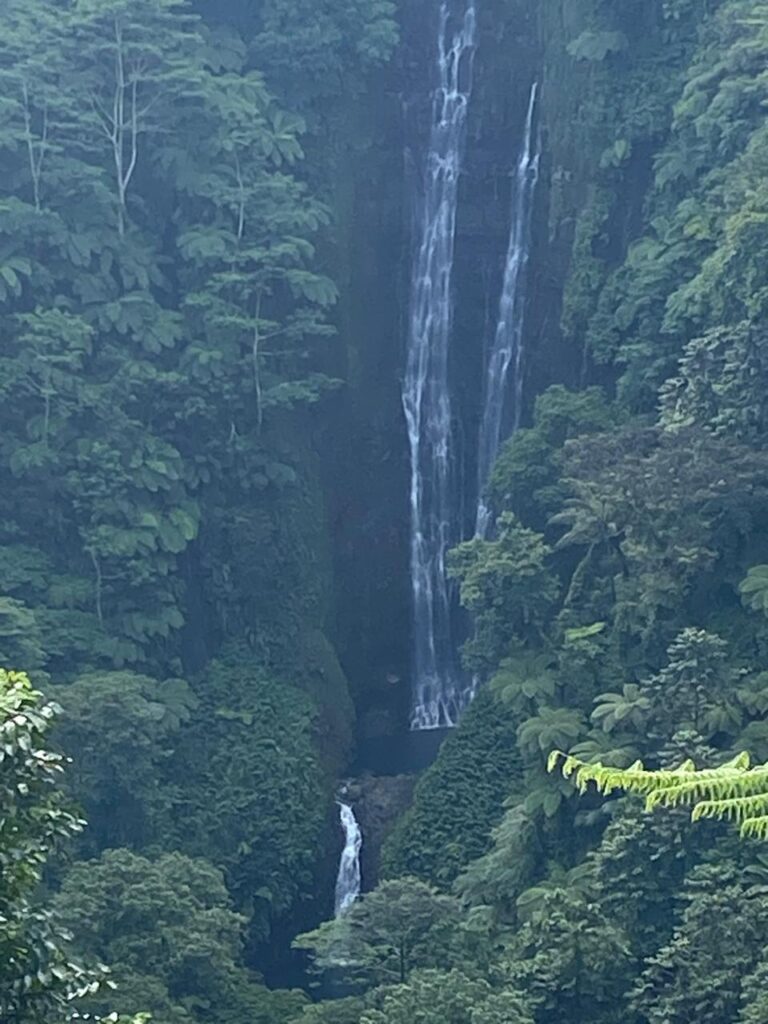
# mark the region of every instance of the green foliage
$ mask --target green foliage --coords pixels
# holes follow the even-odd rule
[[[184,680],[167,680],[163,683],[129,672],[113,672],[86,676],[65,687],[56,687],[55,692],[65,712],[56,731],[59,744],[73,758],[73,767],[69,775],[72,789],[84,808],[89,824],[85,839],[86,849],[95,852],[117,844],[143,846],[162,832],[163,822],[173,804],[171,787],[163,779],[165,766],[172,754],[172,745],[183,724],[189,721],[197,703]]]
[[[84,823],[71,812],[59,786],[66,761],[48,748],[48,732],[59,710],[55,704],[44,702],[42,695],[33,689],[27,675],[0,670],[0,1017],[16,1024],[47,1024],[54,1019],[63,1019],[67,1003],[99,988],[99,974],[89,973],[70,959],[66,933],[48,910],[34,900],[46,865],[60,845],[80,831]]]
[[[677,1024],[690,1019],[692,1015],[703,1024],[717,1024],[725,1020],[735,1020],[742,1000],[742,987],[758,965],[768,918],[768,902],[765,895],[749,897],[734,871],[721,864],[702,866],[691,873],[679,895],[682,911],[677,925],[668,943],[650,958],[632,994],[632,1008],[651,1024]]]
[[[761,959],[754,971],[743,980],[742,989],[743,1008],[738,1019],[741,1024],[758,1024],[763,1019],[766,1012],[766,979],[767,969],[765,960]]]
[[[636,684],[626,684],[620,693],[603,693],[596,698],[596,706],[591,716],[593,722],[609,733],[626,726],[638,731],[642,730],[651,709],[651,701],[643,692],[642,688]]]
[[[598,764],[587,764],[555,750],[550,756],[548,764],[550,772],[559,766],[566,778],[574,777],[580,791],[585,793],[591,781],[599,792],[609,795],[618,788],[645,796],[647,810],[662,807],[692,806],[691,817],[693,821],[710,818],[738,823],[742,837],[766,838],[768,834],[768,765],[751,766],[749,755],[743,752],[719,767],[698,769],[690,759],[675,769],[647,770],[639,760],[625,770]]]
[[[409,984],[384,988],[373,1001],[374,1005],[361,1015],[359,1024],[411,1024],[415,1019],[426,1024],[521,1024],[533,1024],[533,1018],[525,1000],[511,988],[496,993],[487,981],[467,977],[460,971],[421,970],[414,973]]]
[[[739,589],[745,604],[753,610],[762,612],[768,616],[768,565],[759,565],[750,568],[746,578],[741,582]]]
[[[156,1019],[181,1024],[196,1020],[246,1020],[252,1002],[264,992],[239,964],[245,919],[232,910],[222,874],[205,860],[193,860],[175,852],[150,860],[123,850],[110,850],[95,861],[82,862],[70,870],[55,901],[58,914],[76,936],[78,948],[88,957],[99,957],[114,966],[113,975],[118,988],[106,998],[93,997],[83,1008],[102,1016],[111,1006],[122,1012],[141,1004]],[[230,1018],[220,1016],[218,1006],[225,1009]]]
[[[316,931],[299,937],[294,943],[296,947],[309,950],[318,970],[341,967],[368,986],[397,983],[404,985],[416,967],[438,967],[449,957],[454,932],[458,922],[458,903],[418,879],[404,877],[383,882],[377,889],[352,906],[344,916],[324,924]]]
[[[20,664],[30,671],[40,668],[45,661],[45,654],[42,646],[35,614],[20,602],[12,598],[4,597],[0,599],[0,656],[5,664]]]
[[[455,889],[463,902],[474,910],[478,909],[505,923],[514,923],[517,918],[517,900],[521,893],[529,887],[538,871],[542,856],[542,849],[534,822],[520,804],[509,809],[491,834],[492,846],[486,853],[472,861],[456,880]]]
[[[299,940],[326,970],[324,993],[350,982],[364,994],[310,1005],[301,993],[269,991],[241,964],[270,965],[289,928],[311,928],[330,899],[334,778],[347,766],[353,732],[348,688],[330,639],[333,572],[322,480],[327,402],[337,386],[325,351],[344,263],[322,194],[351,222],[367,199],[346,170],[391,108],[387,80],[372,79],[397,43],[396,9],[391,0],[197,0],[84,0],[76,5],[9,0],[0,41],[0,213],[0,656],[35,672],[64,706],[57,739],[77,761],[69,785],[94,822],[80,843],[88,862],[45,870],[48,882],[66,876],[56,902],[86,956],[111,962],[121,987],[114,999],[92,992],[84,1012],[151,1010],[159,1024],[438,1024],[764,1023],[765,864],[716,826],[725,817],[761,839],[768,833],[767,774],[738,751],[768,757],[765,615],[768,550],[768,463],[765,456],[766,10],[756,0],[597,0],[536,11],[548,77],[540,108],[545,131],[551,232],[536,231],[558,280],[566,276],[559,328],[544,317],[542,340],[580,390],[554,386],[537,398],[532,424],[507,441],[488,488],[499,534],[462,545],[450,558],[472,626],[466,664],[489,682],[418,785],[413,805],[385,842],[384,883],[347,914]],[[33,899],[53,840],[80,827],[55,792],[61,761],[47,751],[45,704],[27,694],[10,712],[12,775],[1,780],[0,946],[10,929],[13,955],[0,958],[0,997],[28,1000],[0,1013],[16,1024],[54,1024],[70,991],[95,980],[70,964],[57,926]],[[647,815],[632,800],[574,800],[568,779],[543,769],[554,746],[581,783],[640,792],[668,813]]]
[[[583,721],[580,712],[565,708],[551,708],[546,706],[541,708],[539,714],[526,720],[519,728],[517,737],[520,748],[526,755],[534,757],[575,740],[583,729]]]
[[[629,967],[631,962],[626,936],[589,900],[569,887],[553,889],[545,894],[514,937],[505,966],[507,981],[525,996],[533,1007],[535,1021],[554,1021],[570,1019],[588,1022],[611,1021],[627,984]],[[612,955],[605,956],[607,948]]]
[[[449,885],[467,864],[487,850],[491,830],[501,817],[501,807],[519,773],[519,755],[515,748],[515,723],[501,714],[498,700],[486,688],[480,692],[455,731],[446,738],[433,765],[426,771],[417,784],[412,805],[387,838],[382,854],[382,872],[387,877],[411,875],[428,880],[443,887]]]
[[[525,774],[488,851],[467,865],[456,884],[472,928],[496,944],[490,960],[530,1001],[541,1024],[567,1019],[646,1022],[759,1020],[762,1006],[761,907],[735,935],[748,884],[734,873],[752,848],[722,840],[721,819],[736,821],[747,836],[766,836],[765,772],[740,752],[766,756],[762,673],[768,647],[763,613],[768,503],[765,470],[765,263],[765,11],[755,0],[729,0],[705,5],[661,1],[643,5],[590,3],[543,17],[550,75],[546,105],[551,176],[550,243],[570,256],[560,324],[583,387],[575,396],[554,388],[538,399],[533,425],[508,440],[493,474],[489,497],[497,519],[513,514],[547,546],[543,563],[559,589],[527,634],[514,622],[517,577],[499,572],[482,588],[476,580],[490,568],[477,551],[461,552],[473,585],[463,596],[474,624],[467,659],[490,677],[504,714],[515,723]],[[639,791],[668,813],[650,816],[628,800],[571,799],[562,773],[546,777],[543,757],[554,744],[569,752],[560,765],[606,792]],[[595,381],[610,387],[619,380],[612,409],[585,387]],[[546,406],[565,412],[563,426],[547,430]],[[502,551],[486,551],[500,569]]]
[[[623,393],[634,406],[652,409],[656,388],[670,375],[675,378],[675,361],[691,337],[704,336],[687,348],[687,357],[714,369],[726,346],[760,320],[765,294],[764,268],[758,260],[766,221],[762,170],[765,128],[760,99],[763,58],[768,41],[764,23],[754,20],[755,0],[732,0],[716,5],[710,16],[701,17],[696,49],[683,67],[680,84],[670,98],[674,103],[671,135],[656,157],[654,181],[644,222],[644,235],[632,244],[626,257],[604,289],[589,330],[589,342],[599,359],[618,359],[624,367]],[[680,384],[674,378],[669,387],[670,403]],[[739,372],[733,364],[726,374],[731,377]],[[683,22],[691,20],[689,9],[681,15]],[[751,388],[743,378],[746,401]],[[679,411],[686,415],[686,400]]]
[[[715,328],[687,345],[680,361],[678,374],[668,379],[661,389],[661,420],[668,428],[675,429],[695,423],[707,426],[716,433],[725,434],[749,441],[757,440],[765,431],[767,425],[765,404],[768,379],[766,363],[766,340],[761,328],[744,321],[732,327]]]
[[[588,3],[570,9],[562,20],[545,12],[544,18],[551,36],[547,58],[558,81],[549,99],[553,169],[553,200],[550,212],[550,236],[566,246],[561,327],[565,337],[564,350],[580,363],[582,381],[594,380],[593,360],[613,362],[618,353],[621,363],[599,374],[603,383],[620,373],[638,334],[642,333],[648,357],[671,369],[673,361],[653,334],[663,293],[686,268],[683,245],[668,260],[652,260],[650,250],[643,261],[643,278],[640,282],[632,242],[653,223],[656,207],[646,211],[653,157],[670,137],[674,106],[703,26],[714,6],[653,0],[642,7],[628,3]],[[665,374],[655,367],[654,381],[633,376],[633,399],[641,389],[644,409],[653,409],[656,387]]]
[[[289,1018],[297,1024],[359,1024],[360,1015],[364,1007],[364,1000],[359,997],[349,996],[342,998],[329,1000],[324,1002],[312,1003],[304,1006],[299,1016]]]
[[[2,382],[5,416],[0,463],[5,492],[36,499],[2,503],[0,521],[19,546],[42,548],[52,573],[79,578],[65,625],[76,626],[79,640],[66,649],[61,608],[43,591],[33,605],[46,607],[37,628],[54,633],[56,660],[66,672],[81,668],[85,651],[89,668],[169,661],[188,612],[182,567],[200,533],[202,493],[235,478],[242,494],[260,485],[276,492],[294,479],[261,437],[265,422],[321,397],[331,384],[308,360],[309,348],[330,333],[326,315],[336,288],[316,267],[314,239],[328,215],[290,170],[301,157],[300,122],[278,109],[259,75],[244,68],[242,49],[218,59],[207,32],[185,3],[101,0],[62,11],[48,0],[36,0],[33,18],[20,3],[11,3],[0,56],[9,99],[0,119],[4,222],[0,279],[4,282]],[[40,65],[41,42],[51,60]]]
[[[766,23],[764,5],[753,0],[618,2],[540,11],[549,79],[544,104],[550,165],[550,255],[568,263],[559,342],[545,325],[544,337],[583,385],[575,394],[558,387],[539,397],[533,423],[506,442],[486,496],[500,526],[492,541],[464,544],[450,558],[473,627],[464,653],[469,667],[488,678],[497,715],[513,728],[522,763],[503,795],[515,794],[483,850],[465,862],[454,884],[464,911],[460,929],[477,944],[463,947],[462,975],[523,999],[536,1024],[570,1020],[602,1022],[758,1021],[765,1017],[762,867],[748,863],[753,847],[728,838],[720,819],[736,820],[749,835],[766,836],[765,766],[750,767],[745,748],[765,759],[765,615],[762,571],[768,558],[765,428],[765,83]],[[387,845],[395,871],[411,871],[434,883],[451,878],[452,839],[465,833],[461,771],[444,774],[448,742]],[[424,1000],[411,986],[368,994],[370,1020],[430,1019],[433,1005],[448,1020],[465,980],[446,976]],[[566,770],[616,796],[624,787],[668,808],[664,815],[646,813],[630,800],[572,799],[564,776],[544,773],[544,757],[555,746],[563,747]],[[444,825],[425,827],[453,799],[457,806]],[[612,406],[586,383],[601,382],[615,399]]]
[[[609,429],[614,423],[616,415],[606,402],[604,394],[599,388],[591,387],[579,392],[570,391],[557,384],[536,398],[533,427],[518,430],[504,445],[494,466],[489,485],[489,496],[493,510],[498,514],[507,509],[515,513],[527,527],[542,529],[562,498],[563,488],[560,478],[562,448],[566,440],[586,434],[598,433]]]
[[[12,1],[3,8],[0,47],[0,211],[0,399],[0,654],[35,672],[65,706],[57,741],[76,758],[69,789],[93,822],[77,847],[87,857],[116,846],[157,853],[180,848],[215,860],[262,940],[301,899],[314,896],[315,868],[331,839],[329,770],[339,770],[350,745],[352,711],[343,671],[325,634],[332,576],[315,453],[315,424],[306,413],[338,385],[323,370],[337,289],[317,251],[328,243],[330,214],[305,183],[302,118],[282,107],[233,31],[213,28],[184,0],[89,0],[64,7],[52,0]],[[200,673],[227,639],[258,663],[235,695],[215,682],[200,704],[179,676]],[[339,40],[333,60],[351,60],[350,79],[383,60],[391,43],[386,2],[369,21],[363,8],[347,22],[359,37],[353,54]]]
[[[680,887],[688,873],[702,855],[707,837],[701,829],[691,829],[687,812],[672,810],[663,815],[648,815],[636,801],[626,800],[607,804],[604,811],[613,813],[598,846],[589,853],[586,862],[590,890],[602,910],[613,923],[623,930],[634,956],[645,957],[651,955],[671,937],[675,921],[675,903]]]
[[[549,698],[554,698],[557,690],[557,681],[553,656],[548,653],[534,653],[516,650],[513,654],[502,661],[499,670],[492,679],[491,684],[493,691],[503,703],[518,713],[534,710]]]
[[[746,686],[740,686],[742,673],[729,662],[726,645],[720,637],[707,631],[688,628],[681,632],[668,647],[666,664],[658,673],[637,683],[625,684],[620,692],[610,691],[596,696],[591,720],[595,728],[587,741],[570,748],[571,752],[588,760],[606,761],[609,748],[602,746],[600,740],[609,736],[615,745],[610,754],[613,763],[626,766],[637,756],[636,752],[641,742],[647,752],[664,760],[676,744],[682,743],[682,749],[695,754],[695,747],[722,746],[728,741],[734,745],[741,745],[745,737],[740,733],[745,720],[752,712],[761,692],[757,681],[749,680]]]
[[[260,7],[253,45],[256,59],[291,102],[301,107],[319,108],[345,89],[360,89],[360,74],[385,61],[391,54],[398,37],[394,3],[389,0],[347,0],[342,4],[317,4],[302,0],[298,3],[281,0],[267,0]],[[308,82],[318,83],[318,90],[309,90]]]
[[[545,562],[550,551],[541,536],[523,527],[511,513],[503,513],[498,522],[498,539],[488,541],[477,538],[459,545],[449,555],[449,575],[459,580],[462,604],[473,614],[475,636],[465,650],[468,667],[477,671],[496,663],[513,641],[521,645],[541,639],[543,626],[558,597],[558,583]]]
[[[576,549],[582,557],[572,575],[565,601],[564,622],[569,626],[589,621],[612,619],[625,644],[644,643],[646,656],[658,657],[658,641],[664,638],[663,623],[670,620],[701,577],[712,570],[721,554],[732,557],[759,523],[767,479],[764,455],[740,443],[713,436],[709,431],[691,427],[673,432],[633,428],[612,437],[587,438],[569,442],[564,470],[573,495],[551,523],[564,529],[555,550]]]
[[[212,663],[195,685],[201,704],[177,742],[175,776],[182,782],[177,786],[169,832],[177,847],[194,856],[211,858],[224,870],[239,909],[247,911],[252,938],[260,943],[268,940],[272,923],[291,908],[298,895],[312,889],[332,803],[332,787],[323,770],[313,741],[317,710],[300,688],[273,677],[256,661],[232,657]]]
[[[573,342],[584,337],[605,280],[607,269],[603,253],[610,228],[613,194],[610,188],[591,182],[588,187],[587,198],[576,222],[572,246],[572,264],[564,287],[561,326],[566,337]],[[601,161],[603,171],[610,165]]]

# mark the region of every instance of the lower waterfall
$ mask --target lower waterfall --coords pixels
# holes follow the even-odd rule
[[[361,878],[360,855],[362,844],[362,833],[351,806],[339,801],[340,819],[345,836],[345,845],[341,855],[335,891],[335,917],[341,917],[359,897],[361,889]]]

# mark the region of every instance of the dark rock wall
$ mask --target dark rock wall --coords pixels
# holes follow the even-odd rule
[[[395,60],[380,75],[362,102],[372,138],[367,149],[348,154],[337,190],[336,213],[345,266],[339,324],[345,384],[327,440],[326,478],[335,548],[337,591],[337,638],[341,659],[356,695],[362,739],[401,732],[406,723],[409,699],[410,609],[408,518],[408,447],[400,399],[406,339],[414,214],[411,203],[423,145],[429,130],[429,79],[434,57],[437,0],[402,0],[400,7],[401,44]],[[511,176],[517,161],[530,86],[542,61],[532,0],[487,0],[479,5],[479,37],[457,229],[455,277],[455,326],[452,356],[456,449],[464,497],[464,517],[469,527],[475,500],[475,450],[482,391],[482,354],[495,323],[509,228]],[[541,316],[530,316],[531,333],[542,332]]]
[[[495,328],[510,222],[511,184],[520,149],[531,83],[539,81],[538,127],[542,143],[540,174],[535,203],[526,300],[523,422],[529,421],[535,397],[551,384],[612,383],[610,369],[590,365],[586,355],[587,317],[563,329],[564,300],[570,290],[588,308],[588,288],[571,278],[587,277],[584,267],[594,257],[604,273],[622,260],[629,242],[640,230],[653,149],[638,147],[624,167],[608,173],[601,169],[601,153],[613,140],[611,124],[601,124],[594,114],[606,102],[603,70],[571,56],[567,48],[594,16],[593,4],[575,5],[569,0],[478,0],[478,37],[457,228],[451,365],[457,470],[462,482],[464,531],[471,532],[476,498],[476,441],[481,412],[483,352]],[[335,552],[337,645],[356,698],[359,737],[365,742],[403,734],[409,702],[410,630],[408,448],[400,398],[406,339],[413,232],[412,195],[429,126],[429,81],[435,57],[435,29],[439,0],[400,0],[401,44],[394,60],[380,73],[368,92],[350,107],[350,125],[363,125],[369,141],[341,159],[336,198],[342,289],[339,323],[340,374],[348,381],[336,404],[332,428],[323,439],[325,474]]]

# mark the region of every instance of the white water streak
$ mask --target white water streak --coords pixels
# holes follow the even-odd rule
[[[496,332],[488,357],[482,418],[478,448],[478,503],[475,532],[477,537],[486,538],[491,524],[491,515],[485,500],[485,492],[501,443],[505,407],[510,395],[512,433],[519,428],[522,409],[523,385],[523,334],[525,307],[525,271],[529,260],[532,213],[539,170],[540,155],[538,137],[534,132],[535,111],[539,85],[534,82],[530,93],[523,144],[517,166],[513,190],[510,232]]]
[[[335,914],[337,918],[343,915],[359,897],[361,889],[361,875],[360,856],[362,845],[362,833],[353,811],[349,805],[339,802],[341,824],[345,835],[345,845],[341,855],[335,891]]]
[[[441,3],[438,30],[438,87],[434,94],[432,123],[418,227],[418,247],[413,264],[407,361],[402,397],[410,444],[411,570],[413,601],[414,657],[414,698],[411,724],[413,729],[432,729],[455,724],[469,697],[456,657],[456,646],[452,635],[453,591],[446,576],[445,555],[456,539],[456,509],[459,504],[452,473],[451,416],[448,369],[452,313],[452,282],[459,176],[471,83],[476,27],[475,0],[467,0],[462,20],[454,30],[447,2]]]

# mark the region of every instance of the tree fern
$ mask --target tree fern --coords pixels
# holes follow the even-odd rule
[[[755,565],[749,569],[747,576],[739,585],[739,590],[741,594],[743,603],[754,611],[762,612],[768,616],[768,565]]]
[[[598,763],[590,764],[555,750],[549,757],[548,771],[559,769],[566,778],[573,778],[580,792],[584,793],[592,782],[600,793],[608,795],[617,790],[640,794],[646,798],[646,808],[692,806],[692,821],[704,819],[726,820],[739,824],[741,836],[768,839],[768,764],[751,766],[749,755],[743,752],[718,768],[698,769],[690,759],[675,769],[647,770],[639,760],[624,770]]]

